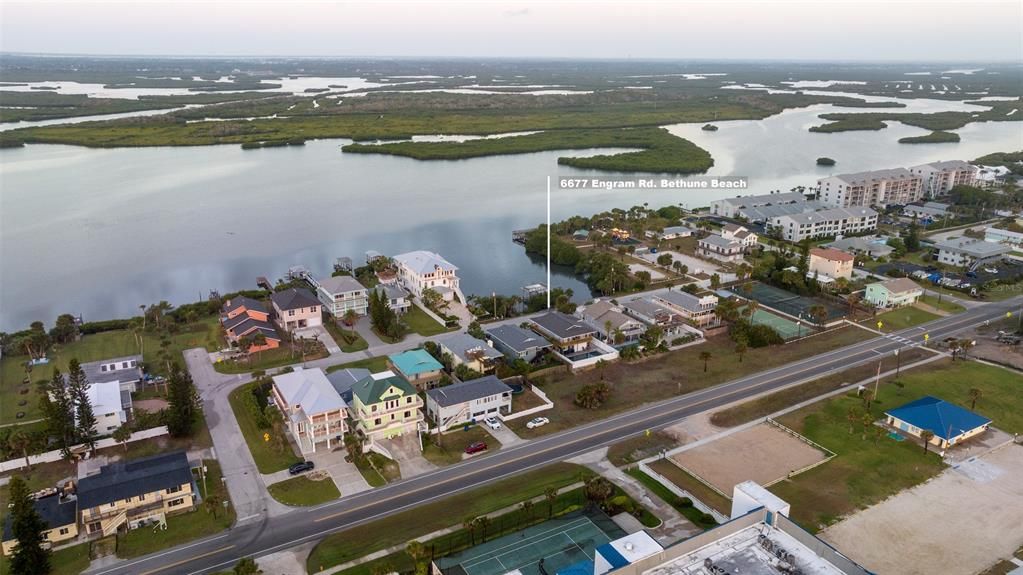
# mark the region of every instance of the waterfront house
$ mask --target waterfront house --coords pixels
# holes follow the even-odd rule
[[[665,292],[661,292],[652,297],[653,301],[681,314],[683,318],[698,327],[705,327],[715,321],[715,310],[718,304],[719,298],[713,294],[709,294],[697,296],[681,290],[673,290]]]
[[[599,331],[579,319],[557,311],[549,311],[544,314],[531,319],[531,328],[553,343],[552,353],[574,370],[591,367],[601,361],[611,361],[619,358],[619,352],[614,348],[600,341],[597,337]]]
[[[865,290],[864,300],[877,308],[892,308],[910,305],[917,301],[923,294],[922,288],[908,278],[896,278],[890,280],[868,284]]]
[[[440,294],[445,301],[452,301],[456,296],[464,303],[465,299],[461,292],[457,275],[458,268],[436,253],[422,250],[395,255],[393,259],[397,267],[398,281],[416,297],[421,297],[424,290],[429,288]]]
[[[321,369],[305,369],[298,367],[293,372],[274,376],[271,395],[275,404],[281,412],[288,429],[303,453],[315,452],[317,443],[325,443],[328,451],[332,448],[332,441],[337,445],[343,445],[343,435],[347,430],[346,421],[349,407]]]
[[[390,309],[399,315],[403,314],[408,312],[412,304],[409,298],[409,292],[404,288],[394,283],[382,283],[374,288],[375,292],[384,296],[385,301]]]
[[[652,297],[644,297],[626,302],[622,306],[624,312],[650,326],[657,326],[662,330],[664,340],[669,341],[690,334],[696,337],[702,337],[702,333],[688,325],[687,318],[680,312],[660,302]]]
[[[462,365],[466,365],[470,369],[482,374],[493,372],[498,364],[503,361],[503,354],[491,346],[489,342],[477,339],[467,333],[459,332],[438,337],[436,341],[443,353],[452,354],[452,368]]]
[[[368,290],[352,276],[344,275],[338,275],[317,281],[317,298],[322,305],[324,311],[335,318],[342,319],[349,310],[354,311],[361,316],[367,314],[368,304]]]
[[[243,342],[249,342],[245,352],[252,353],[279,347],[281,339],[270,322],[270,314],[265,303],[246,297],[238,297],[226,301],[222,309],[220,321],[225,333],[226,338],[232,345],[243,347]],[[257,334],[261,334],[266,342],[257,346],[252,340]]]
[[[481,378],[432,389],[426,392],[426,409],[428,417],[437,425],[438,429],[442,431],[471,422],[477,422],[487,417],[510,414],[512,409],[512,389],[496,376],[489,375]]]
[[[552,347],[549,341],[535,332],[513,324],[506,324],[487,329],[486,333],[496,349],[500,351],[511,361],[521,359],[531,363],[541,356]]]
[[[185,451],[177,451],[126,461],[119,461],[102,466],[99,473],[82,478],[77,484],[78,511],[82,528],[89,538],[102,538],[113,534],[120,528],[134,529],[153,523],[164,522],[167,515],[193,510],[198,500],[198,492]]]
[[[809,253],[809,271],[811,276],[816,275],[834,280],[840,278],[851,279],[855,257],[851,254],[832,248],[812,248]]]
[[[355,429],[371,441],[388,439],[418,432],[425,418],[420,410],[424,406],[415,388],[403,378],[390,371],[372,374],[354,385],[353,390],[353,401],[351,414],[355,422]]]
[[[322,325],[321,304],[309,290],[302,288],[290,288],[271,295],[274,319],[279,328],[288,333],[293,333],[297,330]]]
[[[402,376],[420,390],[428,389],[439,383],[443,376],[443,365],[424,349],[415,349],[396,354],[392,354],[387,357],[387,364],[389,369]]]

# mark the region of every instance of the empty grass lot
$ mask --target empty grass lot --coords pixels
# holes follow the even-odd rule
[[[48,575],[77,575],[87,569],[90,563],[90,543],[84,543],[70,547],[53,551],[50,557],[51,569]],[[8,557],[0,555],[0,575],[11,575],[10,566]]]
[[[331,366],[326,369],[327,374],[344,369],[355,369],[360,368],[367,369],[374,373],[387,370],[387,356],[378,356],[374,357],[358,360],[344,364]]]
[[[288,506],[309,506],[316,505],[339,498],[341,494],[334,482],[329,475],[325,474],[313,480],[308,476],[304,475],[288,479],[284,481],[272,484],[268,488],[269,493],[278,501]]]
[[[862,402],[855,397],[841,396],[803,409],[779,419],[783,423],[839,454],[828,463],[771,487],[772,491],[792,504],[794,518],[807,528],[815,531],[835,522],[844,515],[875,503],[895,493],[929,479],[944,467],[936,453],[923,454],[921,446],[911,441],[896,442],[884,436],[875,444],[871,438],[862,439],[859,423],[851,434],[847,417],[850,408],[862,410]],[[995,427],[1011,433],[1023,433],[1023,396],[1020,392],[1020,376],[1014,372],[973,362],[943,360],[902,375],[898,384],[886,382],[880,386],[879,403],[870,410],[873,416],[880,418],[885,410],[894,408],[925,395],[931,395],[970,408],[969,390],[972,386],[983,391],[976,407],[977,412],[993,420]]]
[[[964,311],[964,307],[949,298],[943,297],[939,303],[938,298],[939,297],[927,294],[923,294],[919,299],[919,302],[949,313],[958,313]]]
[[[273,441],[264,441],[264,433],[270,431],[259,428],[246,407],[242,395],[250,392],[256,385],[256,381],[239,387],[229,394],[229,401],[241,431],[260,473],[267,474],[285,469],[302,460],[295,455],[288,443],[282,450],[275,449]]]
[[[514,505],[523,500],[543,495],[546,488],[561,488],[592,476],[592,472],[583,467],[565,463],[557,463],[541,469],[492,483],[484,487],[461,493],[405,511],[353,529],[348,529],[328,536],[318,543],[307,560],[307,571],[316,572],[395,545],[402,545],[423,535],[461,523],[467,517],[475,517]]]
[[[734,350],[736,345],[725,335],[709,338],[706,342],[635,363],[621,362],[612,363],[603,370],[604,380],[612,385],[611,398],[599,409],[583,409],[572,403],[577,393],[584,385],[599,382],[602,370],[592,370],[577,374],[556,374],[536,383],[558,407],[543,414],[551,423],[536,429],[527,429],[525,418],[508,422],[510,428],[527,438],[575,427],[647,403],[663,400],[713,386],[727,381],[875,337],[863,329],[845,327],[791,344],[749,350],[740,363]],[[700,354],[705,351],[712,353],[705,373]]]
[[[726,515],[730,514],[731,506],[731,501],[695,478],[667,459],[660,459],[649,464],[650,469],[690,493],[705,504]]]
[[[402,318],[409,327],[411,331],[423,336],[432,336],[447,332],[448,330],[445,326],[437,322],[416,305],[412,305],[409,310]]]
[[[453,429],[439,436],[434,435],[424,439],[424,445],[423,454],[425,458],[436,465],[442,466],[460,462],[466,447],[471,444],[480,441],[486,442],[488,446],[487,452],[492,452],[500,449],[501,444],[490,436],[481,426],[472,426],[465,432],[461,427]]]
[[[912,306],[907,306],[880,314],[868,320],[861,322],[865,325],[872,328],[876,328],[879,321],[883,323],[882,331],[886,332],[897,331],[941,318],[938,315]]]

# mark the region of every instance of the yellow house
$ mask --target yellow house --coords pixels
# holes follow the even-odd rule
[[[389,439],[409,433],[416,433],[420,425],[425,419],[421,409],[423,402],[412,385],[404,379],[390,371],[370,375],[353,385],[353,396],[352,415],[356,423],[356,429],[371,440]]]
[[[199,497],[185,451],[180,451],[104,465],[98,474],[86,477],[79,481],[77,490],[79,519],[83,528],[88,537],[103,537],[111,535],[121,528],[131,529],[163,521],[167,515],[194,509]]]
[[[76,499],[72,496],[66,496],[62,493],[55,491],[43,497],[36,498],[34,505],[35,509],[46,523],[48,528],[42,535],[45,542],[51,546],[59,545],[75,538],[78,534]],[[2,551],[5,556],[9,556],[17,546],[17,540],[13,537],[11,521],[11,516],[8,512],[3,527]]]

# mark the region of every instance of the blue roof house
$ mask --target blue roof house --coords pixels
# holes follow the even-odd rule
[[[440,381],[443,375],[443,365],[425,350],[420,348],[396,354],[392,354],[387,357],[387,361],[389,369],[400,375],[419,389],[423,390],[431,388]]]
[[[987,430],[991,420],[961,407],[932,396],[926,396],[886,412],[888,425],[917,438],[927,429],[935,435],[929,442],[943,449],[948,448],[969,438],[980,434]]]

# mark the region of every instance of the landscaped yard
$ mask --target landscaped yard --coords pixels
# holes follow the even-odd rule
[[[359,335],[358,331],[354,331],[347,327],[339,325],[331,318],[326,318],[323,324],[332,338],[343,351],[347,353],[361,351],[368,348],[368,343]]]
[[[498,450],[501,446],[499,442],[495,440],[481,426],[472,426],[465,432],[460,427],[446,432],[440,436],[434,435],[424,439],[424,444],[423,454],[426,459],[437,465],[444,466],[462,461],[462,456],[466,447],[471,444],[480,441],[486,442],[488,446],[488,452]]]
[[[597,369],[577,374],[556,374],[535,382],[555,404],[556,408],[541,414],[550,419],[550,424],[531,430],[526,428],[528,417],[508,422],[508,426],[525,438],[565,429],[603,418],[648,402],[657,401],[688,393],[773,367],[815,355],[873,337],[868,331],[857,328],[845,327],[791,344],[749,350],[740,363],[735,352],[735,344],[725,335],[709,338],[706,342],[636,363],[616,362],[601,370]],[[580,388],[600,381],[601,377],[612,387],[610,398],[599,409],[586,409],[575,405],[573,401]],[[705,373],[700,354],[706,351],[712,354]]]
[[[182,544],[195,539],[215,534],[228,528],[233,524],[235,516],[233,506],[217,505],[216,516],[202,504],[195,510],[182,514],[167,517],[167,530],[137,529],[117,535],[117,555],[122,558],[132,558]],[[204,460],[207,470],[205,481],[196,473],[196,483],[203,498],[207,498],[207,488],[211,495],[216,495],[222,501],[229,501],[229,495],[221,479],[222,475],[219,463],[214,460]]]
[[[397,463],[376,452],[365,452],[364,457],[354,462],[357,468],[369,484],[374,487],[379,487],[391,482],[396,481],[401,479],[400,468]]]
[[[387,356],[377,356],[374,357],[358,360],[344,364],[331,366],[324,370],[328,373],[344,369],[355,369],[360,368],[367,369],[374,373],[376,373],[387,370]]]
[[[241,386],[229,393],[229,401],[243,435],[259,471],[264,474],[276,472],[287,468],[294,463],[298,463],[301,459],[295,455],[289,443],[283,442],[283,447],[277,448],[278,442],[265,440],[263,435],[271,430],[260,429],[246,405],[242,394],[251,393],[257,382],[253,382]]]
[[[395,545],[402,545],[425,534],[461,523],[467,517],[475,517],[505,508],[524,500],[542,495],[547,488],[561,488],[592,476],[592,472],[583,467],[565,463],[558,463],[552,465],[420,506],[415,509],[401,512],[366,525],[329,535],[318,543],[307,560],[307,571],[316,572]]]
[[[316,505],[339,498],[341,494],[329,474],[324,473],[315,479],[311,479],[308,475],[299,476],[280,482],[272,484],[268,488],[269,493],[279,502],[292,506],[309,506]]]
[[[938,319],[940,319],[940,316],[913,306],[907,306],[880,314],[870,319],[862,321],[861,323],[872,328],[877,328],[877,322],[884,322],[881,330],[885,332],[896,331]]]
[[[416,305],[412,305],[409,310],[402,318],[409,327],[411,331],[423,336],[431,336],[440,334],[448,331],[445,326],[437,322]]]

